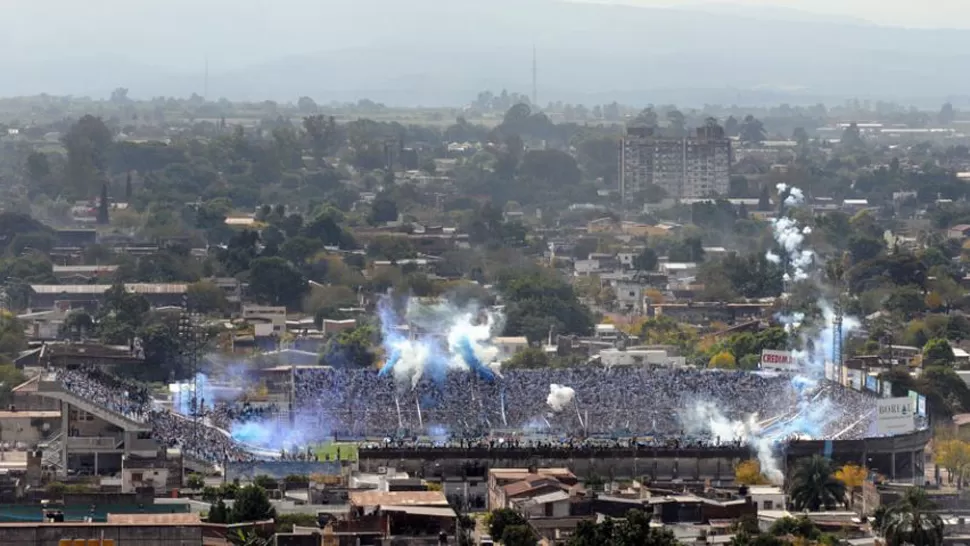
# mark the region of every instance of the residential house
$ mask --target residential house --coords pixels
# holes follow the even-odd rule
[[[499,350],[498,359],[503,360],[509,358],[515,354],[524,350],[529,347],[528,339],[524,336],[501,336],[492,339],[492,343]]]
[[[544,485],[556,485],[547,489],[551,491],[557,489],[561,490],[578,484],[578,480],[572,472],[564,468],[491,468],[488,473],[488,503],[490,509],[507,508],[510,492],[513,498],[518,496],[524,498],[527,493],[536,494],[528,484],[531,483],[540,486],[539,490],[546,489]],[[506,486],[519,484],[510,491],[505,491]],[[539,479],[551,479],[551,482],[540,482]]]
[[[964,240],[970,237],[970,225],[966,224],[959,224],[951,227],[947,230],[947,234],[948,238],[956,240]]]
[[[30,286],[29,311],[47,310],[57,308],[65,309],[84,308],[90,311],[95,311],[103,302],[105,295],[112,286],[107,284],[48,285],[35,284]],[[183,297],[187,292],[187,285],[183,283],[130,283],[124,285],[127,293],[143,295],[152,307],[180,306],[183,302]]]
[[[257,337],[267,337],[272,335],[281,336],[286,332],[286,306],[243,305],[242,310],[242,319],[254,325],[254,335]]]
[[[118,265],[53,265],[53,276],[62,284],[83,284],[98,280],[103,281],[110,280],[118,269]]]

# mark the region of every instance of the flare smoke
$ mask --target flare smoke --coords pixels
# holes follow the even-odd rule
[[[789,412],[776,416],[751,415],[744,419],[731,419],[711,402],[700,402],[682,414],[681,419],[687,431],[715,436],[724,441],[740,441],[750,446],[757,454],[762,472],[774,483],[781,483],[784,477],[775,447],[781,442],[798,437],[818,438],[824,435],[827,428],[840,417],[829,399],[818,392],[819,383],[824,377],[825,362],[831,356],[836,333],[833,323],[835,312],[828,302],[820,301],[822,319],[819,327],[809,332],[804,331],[805,312],[796,311],[777,317],[790,336],[799,336],[807,349],[792,352],[799,369],[790,381],[796,398]],[[810,227],[800,227],[795,219],[781,215],[771,223],[774,237],[783,254],[768,252],[765,259],[784,266],[786,282],[808,279],[809,270],[814,263],[815,253],[810,249],[803,248],[806,236],[812,232]],[[804,202],[804,193],[798,188],[779,183],[777,188],[785,206],[796,206]],[[842,336],[860,327],[859,321],[851,317],[842,317]],[[759,417],[771,417],[760,422]]]
[[[384,348],[387,358],[379,374],[383,376],[392,375],[400,384],[415,387],[425,374],[436,380],[442,380],[449,371],[471,372],[488,381],[494,380],[500,369],[498,348],[491,342],[492,337],[503,327],[503,316],[485,309],[470,307],[460,308],[446,303],[426,305],[409,300],[403,317],[398,316],[387,297],[380,302],[378,307]]]
[[[546,402],[555,412],[560,412],[570,403],[571,403],[575,396],[575,390],[570,387],[557,384],[550,384],[550,392],[547,397]]]

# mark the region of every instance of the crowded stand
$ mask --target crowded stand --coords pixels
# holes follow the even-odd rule
[[[82,398],[98,404],[137,422],[143,423],[147,422],[151,398],[146,389],[133,383],[113,377],[95,368],[82,368],[78,369],[62,369],[54,372],[53,378],[61,382],[66,390]]]
[[[296,371],[296,403],[302,419],[315,419],[314,428],[349,437],[397,436],[400,431],[428,431],[444,429],[450,438],[480,438],[497,429],[564,434],[575,438],[601,434],[624,435],[663,441],[673,438],[693,441],[683,428],[690,408],[702,402],[714,404],[727,419],[742,419],[754,413],[761,419],[784,416],[798,407],[798,394],[787,376],[750,373],[683,369],[610,369],[585,367],[567,369],[509,370],[492,383],[470,374],[452,373],[440,382],[422,379],[414,389],[401,389],[391,378],[379,377],[375,371],[322,368]],[[872,411],[874,400],[865,394],[837,387],[838,397],[832,404],[844,410],[827,424],[825,434],[841,431]],[[552,383],[573,387],[576,398],[563,410],[555,413],[545,402]],[[842,437],[863,437],[869,426],[857,426]]]
[[[151,411],[150,416],[153,436],[160,439],[168,447],[178,447],[188,456],[211,463],[237,462],[253,460],[255,457],[233,440],[226,432],[170,411]]]
[[[744,372],[683,369],[584,368],[509,370],[492,382],[467,373],[452,373],[437,382],[424,377],[412,390],[370,369],[307,368],[295,370],[294,406],[301,429],[308,431],[307,441],[334,439],[376,439],[388,448],[402,438],[429,438],[435,445],[507,447],[517,445],[594,449],[621,445],[647,447],[732,447],[737,438],[713,438],[703,432],[687,430],[692,409],[703,403],[714,407],[728,420],[743,420],[755,414],[759,422],[779,422],[796,418],[806,394],[798,392],[788,376]],[[199,415],[183,416],[154,405],[146,388],[92,369],[54,371],[67,390],[140,422],[151,424],[153,436],[168,447],[179,447],[190,456],[213,463],[253,459],[248,449],[229,435],[235,423],[276,419],[279,411],[275,405],[256,406],[243,402],[220,402]],[[814,401],[828,399],[834,409],[821,434],[845,440],[870,435],[874,401],[870,395],[822,382],[807,395]],[[547,400],[550,383],[568,386],[575,390],[574,398],[557,412],[548,406]]]
[[[254,457],[233,440],[227,432],[209,424],[209,415],[200,415],[197,420],[179,415],[171,411],[154,407],[150,393],[143,385],[121,379],[94,368],[52,370],[47,378],[59,381],[70,392],[137,422],[148,424],[152,427],[152,435],[167,447],[177,447],[190,456],[210,463],[219,464],[228,461],[251,461]],[[231,414],[255,418],[257,412],[242,410],[238,414],[229,410]]]

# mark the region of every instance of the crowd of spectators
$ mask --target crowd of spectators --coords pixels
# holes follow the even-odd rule
[[[242,423],[264,419],[279,412],[279,407],[275,404],[254,405],[248,402],[220,401],[210,408],[206,407],[205,413],[212,424],[225,430],[231,430],[233,423]]]
[[[785,376],[711,370],[583,367],[579,368],[508,371],[491,382],[468,373],[452,373],[437,382],[424,378],[415,387],[398,385],[391,377],[380,377],[375,370],[321,368],[306,368],[295,371],[295,410],[302,430],[311,432],[306,438],[376,438],[385,446],[399,438],[432,438],[437,445],[467,446],[479,441],[490,447],[509,447],[503,442],[590,449],[600,445],[598,438],[624,438],[627,446],[732,446],[736,438],[719,438],[685,431],[693,409],[704,403],[729,420],[785,421],[795,419],[807,404],[828,404],[821,433],[828,437],[857,438],[873,434],[874,397],[824,382],[807,393]],[[233,423],[275,417],[276,406],[221,401],[196,419],[155,407],[146,388],[93,369],[54,371],[66,390],[152,427],[153,436],[166,446],[179,447],[188,455],[214,463],[254,458],[229,435]],[[567,386],[575,390],[574,398],[556,412],[546,403],[551,383]]]
[[[107,408],[132,420],[144,424],[149,419],[148,411],[150,407],[151,397],[145,388],[134,383],[115,378],[95,368],[82,368],[80,369],[61,369],[53,371],[53,377],[60,381],[66,390],[88,401]]]
[[[759,420],[792,418],[806,396],[831,399],[832,413],[826,416],[823,434],[843,433],[843,439],[867,434],[874,403],[871,397],[849,389],[817,387],[809,394],[796,389],[789,377],[743,372],[684,369],[579,368],[508,371],[491,383],[467,373],[452,373],[439,382],[424,378],[413,388],[400,386],[390,377],[380,377],[372,370],[319,368],[297,370],[295,377],[296,406],[302,420],[312,421],[312,429],[339,436],[363,438],[440,435],[452,439],[482,438],[497,431],[555,434],[570,437],[605,435],[641,438],[641,442],[711,441],[684,433],[692,409],[702,402],[714,407],[728,420],[746,420],[753,414]],[[546,404],[551,383],[574,388],[575,398],[558,412]]]
[[[134,421],[150,425],[153,437],[167,447],[178,447],[187,455],[210,463],[221,464],[227,461],[239,461],[252,460],[253,456],[243,449],[224,431],[209,425],[205,415],[197,419],[179,415],[167,409],[156,407],[147,388],[137,383],[121,379],[95,368],[53,369],[47,379],[57,379],[68,391],[93,403],[120,414]]]
[[[167,410],[157,410],[150,412],[151,433],[168,447],[177,447],[187,456],[211,463],[220,464],[227,462],[249,461],[255,458],[252,454],[245,450],[224,431],[208,425],[201,419],[182,416]]]

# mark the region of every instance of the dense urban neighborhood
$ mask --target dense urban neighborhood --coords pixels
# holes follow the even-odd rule
[[[970,114],[954,100],[929,109],[887,100],[856,99],[830,104],[679,105],[538,101],[535,50],[532,93],[485,89],[459,106],[394,106],[361,97],[354,103],[315,99],[245,101],[205,96],[140,98],[122,86],[104,98],[40,95],[0,98],[0,479],[0,544],[44,546],[213,545],[798,546],[933,546],[970,544],[965,488],[970,477]]]

